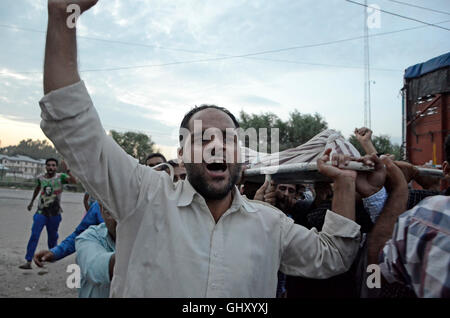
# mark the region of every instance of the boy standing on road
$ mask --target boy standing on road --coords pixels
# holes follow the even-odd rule
[[[63,188],[63,184],[70,183],[76,183],[76,179],[71,175],[70,170],[65,169],[67,173],[56,173],[58,163],[57,159],[51,158],[46,160],[46,173],[39,176],[36,180],[36,185],[31,202],[27,208],[30,212],[35,199],[40,192],[38,208],[33,218],[32,232],[27,247],[27,252],[25,258],[27,262],[18,267],[22,269],[32,269],[31,264],[42,230],[46,225],[48,236],[48,247],[50,249],[57,245],[58,233],[58,228],[61,221],[61,214],[62,210],[60,205]]]

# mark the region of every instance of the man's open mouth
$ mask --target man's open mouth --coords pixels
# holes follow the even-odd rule
[[[226,163],[215,162],[215,163],[206,164],[207,171],[208,170],[212,172],[225,172],[227,170],[227,166]]]

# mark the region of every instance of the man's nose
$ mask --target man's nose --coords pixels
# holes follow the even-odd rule
[[[212,137],[211,143],[210,141],[207,146],[210,154],[213,156],[218,156],[221,154],[219,153],[215,153],[217,152],[216,150],[220,151],[218,152],[222,151],[222,155],[221,153],[222,157],[225,149],[226,149],[225,144],[221,138],[217,138],[216,135],[213,139]]]

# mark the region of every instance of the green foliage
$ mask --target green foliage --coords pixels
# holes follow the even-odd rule
[[[394,155],[396,160],[402,160],[403,156],[403,150],[401,146],[397,144],[392,143],[389,136],[385,135],[381,135],[377,136],[372,136],[372,142],[375,148],[379,154],[389,154]],[[355,147],[359,151],[362,156],[366,154],[362,147],[358,141],[355,135],[351,135],[349,140]]]
[[[258,133],[260,128],[267,128],[267,151],[271,153],[271,128],[279,128],[279,151],[298,146],[306,142],[317,134],[326,129],[327,129],[328,125],[324,119],[317,112],[313,115],[309,114],[302,114],[296,110],[290,114],[288,121],[283,121],[275,114],[270,112],[257,115],[255,114],[248,114],[243,111],[240,112],[240,117],[238,120],[242,129],[255,128]],[[259,133],[258,136],[258,143],[260,144],[265,142],[265,140],[259,140]],[[249,147],[248,140],[246,141],[246,146]]]
[[[322,131],[328,128],[328,124],[322,117],[320,114],[316,113],[314,115],[308,114],[302,114],[296,110],[290,114],[290,118],[287,124],[288,128],[288,140],[285,141],[284,144],[287,148],[291,148],[296,147],[308,141],[313,137]]]
[[[54,157],[61,160],[61,157],[54,147],[46,140],[41,140],[43,141],[37,140],[27,139],[22,141],[17,145],[0,148],[0,153],[6,155],[11,156],[18,155],[22,155],[30,157],[34,159],[45,159],[50,157]]]
[[[137,133],[128,131],[123,133],[112,130],[111,129],[110,134],[115,141],[123,148],[125,152],[137,159],[138,159],[141,164],[145,164],[145,160],[150,153],[154,152],[154,143],[151,139],[151,137],[143,133]]]

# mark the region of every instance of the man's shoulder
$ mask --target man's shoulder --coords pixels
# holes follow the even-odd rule
[[[408,224],[418,222],[429,224],[450,224],[449,220],[450,216],[450,197],[442,195],[434,195],[426,198],[419,202],[416,206],[411,209],[400,215],[399,219],[405,219],[409,220]]]
[[[87,240],[98,240],[102,238],[106,237],[107,231],[107,229],[105,223],[101,223],[97,225],[92,225],[90,226],[77,237],[76,240],[84,239]]]

